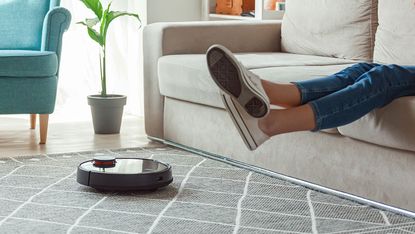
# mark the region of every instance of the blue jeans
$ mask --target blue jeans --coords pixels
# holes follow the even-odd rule
[[[362,117],[374,109],[383,107],[397,98],[405,96],[415,95],[415,66],[384,65],[369,63],[358,63],[333,75],[318,79],[309,80],[298,82],[292,82],[299,88],[301,95],[301,104],[309,103],[315,113],[316,127],[313,131],[341,126],[352,122]]]

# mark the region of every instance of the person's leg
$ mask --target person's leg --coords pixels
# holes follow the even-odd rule
[[[364,63],[360,63],[349,67],[335,74],[322,78],[290,83],[291,84],[279,84],[264,80],[262,80],[262,85],[272,104],[284,107],[294,107],[322,97],[346,87],[354,83],[360,76],[374,67],[380,65],[376,64]]]
[[[298,131],[308,131],[312,130],[316,128],[315,114],[311,106],[307,104],[287,109],[277,110],[271,110],[269,114],[265,117],[258,120],[258,126],[263,132],[269,136]]]
[[[403,67],[395,65],[383,65],[376,67],[359,77],[354,84],[304,105],[286,110],[272,110],[270,114],[264,118],[259,120],[258,124],[261,130],[266,134],[270,136],[294,131],[311,130],[316,131],[329,128],[338,127],[352,122],[358,119],[374,109],[382,107],[388,104],[395,99],[404,96],[415,95],[415,67]]]
[[[301,104],[301,94],[299,89],[296,85],[292,84],[283,84],[275,83],[265,80],[261,80],[264,89],[269,99],[271,104],[276,105],[287,108],[298,106]]]

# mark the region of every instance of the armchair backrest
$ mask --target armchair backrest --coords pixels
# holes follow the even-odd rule
[[[42,37],[42,32],[44,20],[47,13],[50,9],[60,5],[60,0],[0,0],[0,49],[7,50],[40,50]]]

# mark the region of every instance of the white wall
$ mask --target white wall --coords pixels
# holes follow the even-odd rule
[[[181,21],[197,21],[201,20],[202,7],[201,4],[202,0],[147,0],[147,22],[148,24],[156,22]]]

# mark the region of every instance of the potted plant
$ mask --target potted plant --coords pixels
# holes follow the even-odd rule
[[[105,10],[100,0],[81,0],[88,9],[92,10],[96,17],[94,18],[87,18],[85,21],[77,23],[86,26],[89,37],[94,41],[99,44],[100,50],[100,71],[101,85],[102,89],[100,94],[88,96],[88,103],[91,107],[91,112],[92,114],[95,133],[100,134],[110,134],[119,133],[120,129],[124,105],[126,104],[126,95],[108,94],[107,92],[106,57],[106,48],[107,42],[106,37],[110,23],[115,19],[122,16],[130,16],[135,18],[140,22],[141,22],[138,14],[110,10],[111,4],[110,2]]]

